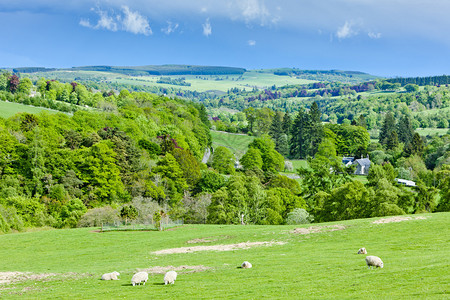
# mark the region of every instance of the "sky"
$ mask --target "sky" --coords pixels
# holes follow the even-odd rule
[[[126,66],[177,64],[243,67],[247,69],[260,69],[286,67],[313,70],[347,70],[364,72],[379,76],[396,77],[450,75],[450,16],[450,0],[218,0],[0,0],[0,67],[47,67],[66,68],[76,66],[99,65]]]

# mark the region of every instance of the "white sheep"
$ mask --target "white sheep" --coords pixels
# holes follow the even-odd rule
[[[164,281],[165,285],[170,284],[174,284],[175,281],[177,277],[177,273],[174,271],[168,271],[165,275],[164,277]]]
[[[358,254],[367,254],[367,250],[363,247],[364,248],[360,248],[358,251]]]
[[[248,268],[252,268],[252,264],[250,262],[246,261],[244,261],[241,266],[241,267],[245,269]]]
[[[148,273],[146,272],[137,272],[139,273],[134,274],[131,280],[132,285],[134,286],[138,284],[140,285],[143,281],[143,285],[145,285],[145,284],[148,279]]]
[[[111,273],[106,273],[102,275],[101,279],[104,280],[118,280],[117,276],[121,275],[120,274],[119,272],[115,271]]]
[[[368,268],[375,267],[379,268],[377,267],[383,268],[383,263],[381,259],[379,257],[375,256],[367,256],[365,259],[366,263],[368,267]]]

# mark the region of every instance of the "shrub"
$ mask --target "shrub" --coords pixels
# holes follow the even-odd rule
[[[297,208],[287,214],[286,224],[290,225],[301,224],[308,224],[314,221],[314,217],[308,213],[305,209]]]
[[[78,223],[77,227],[92,227],[101,226],[102,223],[113,223],[120,220],[117,210],[113,209],[111,206],[107,206],[103,207],[100,207],[88,210],[81,218]]]

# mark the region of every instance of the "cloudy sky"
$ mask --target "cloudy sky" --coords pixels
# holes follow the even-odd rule
[[[384,76],[420,76],[450,74],[450,16],[450,0],[212,0],[0,0],[0,67],[21,67],[25,66],[66,67],[90,65],[109,65],[122,66],[172,64],[187,64],[233,66],[254,69],[280,67],[294,67],[302,69],[330,69],[353,70]]]

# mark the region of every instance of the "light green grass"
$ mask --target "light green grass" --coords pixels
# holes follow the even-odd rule
[[[243,156],[247,150],[248,146],[254,139],[255,137],[241,134],[234,134],[225,132],[215,131],[211,131],[212,143],[214,148],[221,146],[225,147],[229,149],[234,153],[237,158],[239,158]]]
[[[305,84],[315,82],[314,80],[309,80],[286,76],[279,76],[269,73],[263,73],[255,71],[251,71],[245,72],[242,76],[238,75],[179,75],[161,76],[157,75],[145,76],[130,76],[122,74],[93,71],[55,71],[44,73],[38,73],[34,75],[24,75],[30,76],[36,79],[40,77],[62,79],[70,81],[80,77],[84,80],[106,80],[112,82],[117,82],[123,84],[157,86],[168,88],[178,88],[184,90],[203,92],[208,91],[216,91],[227,92],[229,89],[236,88],[252,90],[254,86],[262,89],[270,87],[274,85],[279,86],[283,86],[289,84]],[[186,78],[186,82],[191,83],[191,86],[182,86],[165,84],[161,84],[156,82],[161,77],[179,78],[182,77]]]
[[[53,230],[5,235],[0,235],[0,272],[12,271],[59,274],[53,280],[39,281],[30,280],[8,285],[0,285],[0,298],[11,299],[153,299],[375,299],[448,299],[450,278],[448,225],[450,221],[450,213],[420,215],[423,219],[383,224],[373,224],[374,218],[315,225],[319,226],[341,224],[347,227],[342,230],[302,235],[289,233],[296,227],[307,227],[311,225],[287,226],[236,226],[214,225],[186,225],[170,231],[126,232],[97,233],[92,229]],[[179,266],[183,265],[196,266],[202,265],[211,269],[202,272],[186,273],[180,271],[175,285],[163,286],[163,274],[151,275],[145,286],[130,286],[130,279],[136,270],[158,266]],[[169,248],[256,242],[275,241],[284,242],[284,245],[263,246],[231,251],[208,251],[178,254],[156,255],[151,252]],[[367,269],[364,260],[365,255],[356,254],[359,247],[365,247],[370,255],[380,256],[384,262],[384,269]],[[115,270],[121,273],[119,281],[100,281],[101,274]],[[191,244],[186,242],[200,238],[218,239],[209,243]],[[253,269],[241,269],[237,267],[246,259],[253,264]]]
[[[419,135],[424,136],[431,135],[429,136],[436,135],[436,134],[440,136],[447,134],[450,130],[449,128],[418,128],[414,131],[420,134]]]
[[[4,118],[8,118],[16,114],[21,112],[25,112],[34,114],[38,114],[43,111],[45,111],[51,113],[57,113],[59,112],[54,110],[43,108],[37,107],[10,102],[0,101],[0,117]]]

